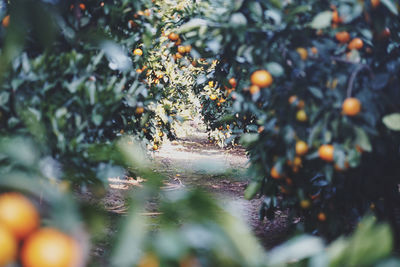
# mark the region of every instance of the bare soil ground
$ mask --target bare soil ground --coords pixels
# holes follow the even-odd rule
[[[245,174],[248,167],[248,161],[244,149],[240,147],[236,147],[225,149],[219,147],[208,141],[206,133],[199,132],[195,132],[190,135],[175,141],[164,143],[160,150],[154,153],[154,159],[158,164],[158,171],[167,176],[170,184],[179,184],[186,187],[197,187],[209,192],[225,205],[230,205],[233,209],[237,216],[243,218],[251,228],[265,248],[269,249],[283,242],[288,236],[288,231],[287,218],[285,212],[277,211],[276,218],[274,221],[259,221],[259,208],[264,198],[249,200],[243,199],[244,191],[249,181]]]

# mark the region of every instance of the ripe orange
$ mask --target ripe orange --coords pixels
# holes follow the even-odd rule
[[[264,70],[258,70],[254,72],[253,73],[251,76],[251,83],[260,87],[261,88],[268,87],[273,83],[273,79],[271,75],[268,71]]]
[[[308,120],[308,118],[306,112],[303,109],[299,110],[296,114],[296,119],[301,122],[304,122]]]
[[[296,99],[298,99],[296,95],[293,95],[289,97],[288,101],[291,105],[292,104],[298,100]]]
[[[318,49],[316,47],[312,47],[311,50],[311,52],[315,55],[319,54],[318,53]]]
[[[380,4],[380,0],[371,0],[371,4],[373,8],[377,8]]]
[[[179,46],[181,43],[182,41],[179,37],[177,41],[175,41],[175,46]]]
[[[143,113],[144,111],[144,107],[137,107],[135,111],[136,114],[139,115]]]
[[[252,85],[249,90],[252,95],[258,93],[260,91],[260,87],[256,85]]]
[[[217,99],[217,96],[213,94],[211,96],[210,94],[210,99],[214,101],[215,100]]]
[[[143,53],[144,52],[140,49],[138,48],[134,50],[133,53],[134,55],[141,56]]]
[[[3,225],[1,223],[0,226],[0,266],[6,266],[12,262],[15,261],[17,254],[17,250],[18,242],[11,231]]]
[[[192,47],[191,45],[186,45],[185,47],[186,53],[189,53],[191,51]]]
[[[327,144],[325,145],[321,145],[318,151],[319,157],[325,161],[329,162],[333,162],[334,158],[334,149],[333,145]]]
[[[276,167],[273,167],[270,172],[271,177],[275,179],[279,179],[283,177],[282,176],[277,170]]]
[[[12,233],[19,239],[23,239],[35,230],[39,225],[40,218],[38,212],[33,204],[24,196],[18,193],[7,193],[0,195],[0,223],[9,228]]]
[[[332,17],[332,23],[337,24],[341,23],[342,21],[342,19],[339,15],[338,11],[336,9],[334,12],[333,10]]]
[[[363,41],[359,38],[355,38],[349,43],[348,48],[348,49],[352,50],[353,49],[360,50],[363,46]]]
[[[85,4],[81,3],[80,2],[79,6],[81,10],[85,10],[86,8]]]
[[[179,52],[175,54],[175,55],[177,59],[181,59],[183,57],[182,54],[180,54]]]
[[[305,103],[303,100],[299,100],[297,106],[297,108],[302,109],[304,108],[305,104]]]
[[[31,235],[24,243],[21,252],[21,259],[23,266],[30,267],[71,267],[78,266],[80,259],[79,247],[77,242],[69,236],[56,229],[50,228],[42,228]]]
[[[356,98],[348,98],[343,102],[342,107],[342,113],[348,116],[354,116],[358,114],[361,110],[361,102]]]
[[[380,34],[380,37],[386,39],[384,38],[389,38],[391,34],[391,33],[390,29],[386,27],[385,30],[384,28]]]
[[[348,43],[350,40],[350,35],[347,31],[343,31],[341,32],[337,32],[335,36],[338,41],[343,44],[346,43]]]
[[[296,144],[295,148],[296,152],[296,153],[298,156],[302,156],[306,154],[308,151],[308,146],[306,142],[302,141],[297,141]]]
[[[342,168],[337,164],[334,165],[334,169],[339,172],[347,170],[350,166],[348,162],[346,161],[345,160],[344,167]]]
[[[234,89],[236,87],[237,83],[236,79],[235,78],[231,78],[229,79],[229,83]]]
[[[300,47],[296,49],[296,51],[300,56],[302,60],[306,60],[308,57],[308,53],[306,49],[302,47]]]
[[[325,213],[321,212],[319,213],[318,213],[317,217],[319,221],[323,222],[326,221],[326,217]]]
[[[174,42],[178,40],[179,39],[179,35],[175,33],[173,33],[173,32],[168,35],[169,40],[174,41]]]
[[[2,21],[2,26],[4,27],[8,27],[10,22],[10,15],[8,15],[4,17]]]
[[[178,48],[177,49],[180,54],[185,54],[186,52],[186,47],[184,46],[180,46],[182,45],[178,46]]]
[[[133,28],[137,26],[137,25],[133,20],[129,20],[128,23],[129,28]]]
[[[300,201],[300,206],[302,209],[306,209],[310,208],[311,204],[311,202],[309,200],[305,199],[304,199]]]

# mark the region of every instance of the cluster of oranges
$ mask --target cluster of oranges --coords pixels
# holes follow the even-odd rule
[[[54,228],[40,228],[40,215],[36,208],[28,198],[18,193],[4,193],[0,195],[0,266],[6,266],[19,260],[24,267],[70,267],[79,266],[81,259],[78,243],[71,237]]]
[[[181,59],[186,53],[190,53],[191,49],[192,49],[191,45],[181,45],[182,41],[180,37],[177,33],[172,32],[168,35],[168,39],[176,44],[174,45],[177,46],[177,53],[173,55],[174,60],[179,59]]]

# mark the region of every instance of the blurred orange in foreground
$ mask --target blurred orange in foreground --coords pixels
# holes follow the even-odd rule
[[[75,267],[79,265],[81,259],[80,254],[79,247],[76,241],[67,235],[53,228],[42,228],[30,236],[23,244],[21,255],[21,260],[24,267]]]
[[[0,195],[0,222],[12,232],[18,239],[22,239],[29,235],[37,228],[38,228],[40,219],[39,214],[34,205],[24,196],[18,193],[7,193]]]
[[[17,252],[17,240],[9,230],[9,229],[5,227],[6,226],[0,224],[0,266],[6,266],[12,262],[14,262],[16,258]]]

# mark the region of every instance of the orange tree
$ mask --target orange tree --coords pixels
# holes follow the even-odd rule
[[[2,23],[0,37],[3,46],[1,51],[2,87],[0,94],[0,132],[4,135],[20,134],[35,137],[36,141],[48,148],[46,152],[59,161],[66,170],[65,178],[78,183],[98,183],[99,160],[109,167],[120,164],[116,158],[95,158],[100,143],[106,147],[112,147],[112,140],[123,134],[132,134],[151,143],[158,134],[156,128],[163,128],[169,133],[168,122],[158,126],[153,105],[159,99],[163,86],[153,84],[147,74],[145,62],[157,31],[158,16],[150,9],[146,9],[145,4],[151,7],[151,2],[111,1],[73,1],[58,3],[47,1],[13,1],[2,6]]]
[[[217,120],[222,116],[233,118],[247,118],[247,126],[233,133],[240,136],[249,153],[251,163],[250,174],[255,178],[246,191],[247,197],[252,197],[259,191],[266,195],[260,215],[272,219],[276,208],[290,208],[290,215],[305,218],[300,225],[307,231],[314,231],[332,237],[351,230],[362,214],[372,209],[380,218],[395,222],[396,206],[398,197],[399,125],[399,77],[400,65],[399,6],[392,1],[308,1],[295,2],[265,1],[237,1],[227,4],[222,1],[211,1],[201,7],[203,16],[198,16],[180,27],[180,34],[191,38],[195,48],[204,57],[218,59],[213,79],[222,85],[228,85],[231,77],[237,80],[236,90],[232,95],[231,113],[212,116]],[[238,120],[229,125],[235,130]]]

